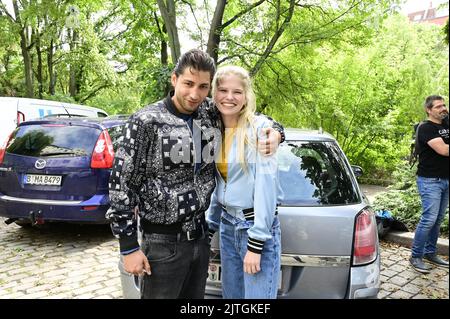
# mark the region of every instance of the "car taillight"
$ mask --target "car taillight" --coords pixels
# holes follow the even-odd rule
[[[100,135],[97,141],[92,154],[91,163],[91,168],[111,168],[113,163],[114,156],[114,152],[112,142],[109,134],[105,129]]]
[[[18,125],[23,122],[25,121],[25,117],[24,113],[23,113],[19,111],[17,111],[17,125]]]
[[[368,208],[366,208],[361,211],[357,217],[356,222],[354,238],[354,242],[353,265],[361,265],[369,263],[374,261],[377,257],[377,246],[378,244],[376,222],[374,213]]]
[[[11,133],[3,143],[3,144],[0,145],[0,164],[4,163],[3,162],[4,156],[6,152],[6,150],[10,141],[12,137],[13,133]]]

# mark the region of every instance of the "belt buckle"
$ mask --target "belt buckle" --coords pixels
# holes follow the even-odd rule
[[[187,231],[186,234],[187,236],[187,240],[190,241],[195,239],[195,235],[194,237],[191,237],[191,231]]]

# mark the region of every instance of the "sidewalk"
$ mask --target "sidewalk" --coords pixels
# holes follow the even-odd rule
[[[372,203],[374,200],[376,195],[377,195],[380,193],[388,190],[387,187],[375,185],[360,184],[360,186],[363,192],[369,200]]]
[[[413,269],[408,260],[410,256],[410,249],[391,242],[380,241],[381,255],[380,290],[378,295],[378,299],[449,299],[449,269],[432,265],[432,269],[430,273],[425,275],[418,272]]]

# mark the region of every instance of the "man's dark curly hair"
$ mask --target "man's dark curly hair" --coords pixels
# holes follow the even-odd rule
[[[212,57],[207,53],[197,49],[191,49],[183,54],[179,59],[175,67],[173,72],[175,73],[177,77],[183,73],[186,68],[191,68],[198,71],[210,72],[211,81],[215,73],[216,69],[215,63]]]

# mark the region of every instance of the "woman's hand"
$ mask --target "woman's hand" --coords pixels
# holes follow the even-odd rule
[[[247,252],[244,259],[244,272],[250,274],[255,274],[261,270],[260,266],[261,254],[257,254],[250,251],[247,251]]]

